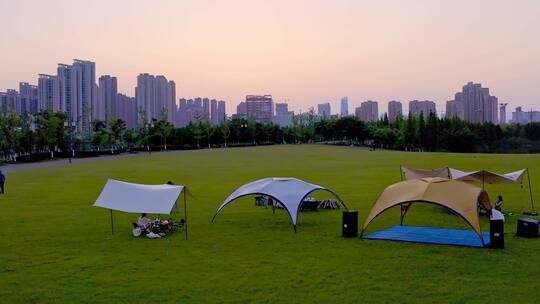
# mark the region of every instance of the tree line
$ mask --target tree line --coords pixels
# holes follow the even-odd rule
[[[363,122],[352,116],[323,118],[319,119],[312,112],[302,116],[294,116],[291,126],[283,127],[273,124],[262,124],[242,119],[230,119],[219,125],[215,126],[204,123],[192,123],[185,127],[176,128],[164,119],[156,119],[140,124],[134,129],[127,129],[124,121],[120,119],[109,121],[94,121],[90,132],[84,135],[75,131],[75,127],[67,124],[67,114],[47,111],[42,111],[36,114],[27,114],[22,116],[8,115],[0,115],[0,157],[9,161],[15,161],[22,156],[47,153],[51,158],[60,155],[76,156],[84,151],[103,151],[113,153],[120,151],[146,151],[178,149],[200,149],[205,148],[273,144],[297,144],[323,142],[328,144],[366,146],[376,149],[380,148],[411,151],[486,152],[530,152],[540,152],[540,123],[499,125],[488,123],[473,123],[454,118],[439,118],[432,112],[425,118],[422,112],[419,116],[398,117],[395,121],[390,121],[386,115],[377,122]]]

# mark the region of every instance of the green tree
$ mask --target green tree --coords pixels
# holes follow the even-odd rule
[[[436,151],[438,148],[438,136],[439,128],[438,119],[435,113],[434,112],[430,112],[426,125],[425,141],[424,146],[426,147],[428,151]]]
[[[54,113],[47,110],[38,113],[36,117],[36,125],[37,141],[49,151],[51,155],[51,158],[54,158],[54,151],[58,150],[58,145],[64,142],[66,137],[65,134],[65,123],[67,116],[65,113],[61,112]]]
[[[225,122],[220,125],[219,127],[219,131],[222,136],[224,140],[224,146],[227,147],[227,140],[230,135],[230,130],[228,122],[225,121]]]

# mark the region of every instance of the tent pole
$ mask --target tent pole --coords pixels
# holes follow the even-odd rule
[[[530,176],[529,170],[527,167],[527,171],[528,183],[530,195],[530,200],[533,213],[534,211],[535,213],[534,202],[532,192]]]
[[[112,209],[110,209],[110,213],[111,225],[111,232],[113,236],[114,234],[114,227],[113,214]]]
[[[184,201],[185,221],[185,235],[186,241],[188,238],[188,227],[187,212],[186,195],[186,189],[184,189],[184,193],[183,197]]]

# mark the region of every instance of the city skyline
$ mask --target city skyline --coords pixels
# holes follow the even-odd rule
[[[517,4],[500,1],[454,1],[447,3],[420,1],[388,3],[338,1],[330,3],[313,1],[292,3],[281,1],[266,3],[257,1],[203,2],[127,2],[122,1],[84,3],[63,1],[53,3],[33,1],[9,2],[0,2],[0,9],[8,11],[0,38],[12,42],[0,58],[0,92],[18,88],[21,81],[36,85],[39,73],[54,74],[56,63],[81,58],[96,62],[96,76],[112,75],[118,78],[118,91],[131,96],[135,95],[136,77],[140,72],[166,76],[176,82],[178,96],[219,96],[232,105],[236,104],[249,94],[272,94],[276,101],[289,100],[289,108],[297,112],[330,100],[332,109],[339,109],[341,96],[348,96],[351,110],[366,100],[379,100],[383,109],[387,101],[431,100],[436,102],[438,113],[444,112],[445,104],[464,83],[478,82],[490,88],[500,102],[509,103],[511,108],[535,109],[540,102],[539,76],[540,58],[540,44],[533,30],[540,27],[540,3],[528,0]],[[267,20],[264,24],[253,22],[261,18]],[[84,11],[86,14],[68,14],[74,11]],[[478,52],[477,45],[482,45],[482,52]],[[455,23],[456,15],[462,21]]]

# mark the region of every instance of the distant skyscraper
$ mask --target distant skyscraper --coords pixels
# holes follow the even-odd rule
[[[166,104],[167,116],[167,120],[169,123],[174,124],[175,120],[175,116],[177,111],[176,96],[176,87],[175,82],[171,80],[172,81],[168,81],[167,85]]]
[[[218,103],[218,108],[217,112],[218,116],[217,120],[217,124],[221,124],[221,123],[225,122],[226,118],[226,106],[225,101],[221,100]]]
[[[20,115],[20,109],[19,94],[17,90],[9,89],[5,92],[0,94],[0,113],[4,114],[15,115]]]
[[[497,97],[489,95],[489,88],[482,88],[481,84],[477,84],[470,82],[463,86],[462,92],[456,93],[454,101],[463,105],[464,112],[463,117],[466,121],[477,122],[487,122],[498,123],[498,101]]]
[[[22,81],[19,85],[20,105],[20,114],[31,113],[38,113],[38,87]]]
[[[508,104],[509,103],[500,103],[500,111],[499,124],[506,124],[506,108]]]
[[[348,110],[348,97],[342,97],[341,100],[341,104],[340,113],[342,117],[347,116],[349,115]]]
[[[218,104],[216,99],[211,99],[210,102],[210,111],[211,125],[215,125],[214,126],[219,124],[218,108]]]
[[[155,89],[155,76],[145,73],[143,74],[139,74],[137,78],[137,83],[135,96],[136,100],[137,110],[137,117],[138,123],[149,122],[155,115],[154,111]]]
[[[116,118],[124,120],[128,129],[136,128],[137,124],[137,110],[136,101],[134,97],[130,97],[123,94],[117,94],[116,101],[117,101],[116,110]]]
[[[446,117],[451,118],[457,118],[464,119],[464,105],[462,100],[451,100],[446,102]]]
[[[318,107],[318,115],[322,117],[330,117],[331,113],[331,110],[330,103],[326,102],[327,103],[318,104],[317,109]]]
[[[246,95],[246,106],[247,118],[256,122],[261,123],[270,123],[272,120],[274,111],[273,110],[273,100],[271,95]]]
[[[398,101],[390,101],[388,104],[388,118],[390,122],[395,122],[398,117],[403,115],[402,107],[402,103]]]
[[[284,103],[276,103],[275,106],[275,110],[276,116],[283,115],[283,114],[287,114],[289,112],[288,109],[288,105],[285,101]]]
[[[76,86],[76,90],[78,93],[75,99],[77,106],[76,112],[72,112],[72,114],[78,114],[71,117],[81,117],[80,122],[78,125],[79,129],[84,132],[90,132],[91,128],[91,122],[94,121],[92,108],[97,101],[97,90],[95,72],[95,63],[91,61],[74,59],[73,68],[77,76],[74,82]]]
[[[144,74],[140,74],[137,78],[136,97],[138,118],[139,122],[148,121],[152,119],[164,119],[173,124],[176,111],[176,90],[174,81],[168,81],[163,75],[154,76],[146,73]]]
[[[99,77],[98,94],[98,100],[97,105],[94,110],[96,119],[103,120],[109,122],[115,119],[120,118],[120,114],[117,110],[118,103],[117,102],[118,91],[117,88],[117,78],[108,75],[104,75]]]
[[[436,114],[436,106],[435,102],[426,100],[422,101],[414,100],[409,102],[409,111],[412,115],[413,116],[418,117],[421,112],[426,119],[432,111],[434,113]]]
[[[236,116],[238,118],[247,118],[247,109],[246,102],[241,102],[237,105]]]
[[[95,63],[91,61],[74,59],[73,65],[59,64],[57,71],[57,76],[59,80],[60,88],[60,107],[67,113],[69,122],[73,124],[77,131],[84,132],[88,136],[91,129],[91,123],[94,119],[95,113],[93,109],[97,107],[97,88],[95,74]]]
[[[531,110],[527,112],[523,111],[521,106],[515,109],[515,112],[512,112],[512,123],[519,124],[523,124],[521,125],[527,124],[531,122],[540,122],[540,111],[535,111]]]
[[[376,121],[379,119],[378,114],[378,104],[376,101],[372,101],[368,100],[368,101],[361,103],[361,106],[356,108],[355,113],[355,114],[360,120],[368,122],[372,121]]]
[[[203,110],[202,117],[203,121],[207,123],[210,122],[210,107],[209,98],[203,98],[202,100]]]
[[[285,102],[281,103],[276,103],[275,106],[275,115],[272,120],[273,123],[282,127],[292,126],[293,116],[294,118],[294,112],[288,110],[288,104]]]
[[[57,112],[65,111],[61,104],[60,95],[60,82],[58,76],[53,76],[44,74],[40,74],[38,80],[38,111],[47,110]]]

